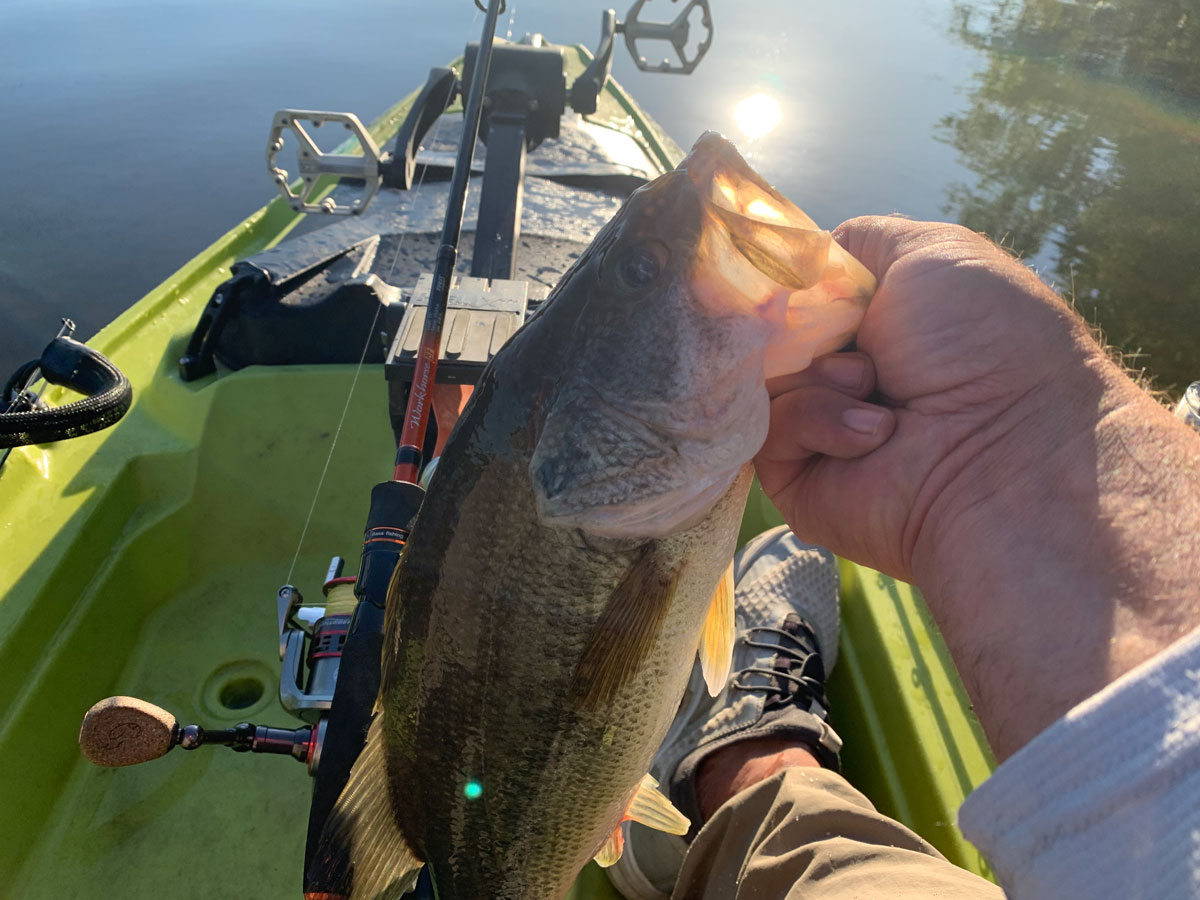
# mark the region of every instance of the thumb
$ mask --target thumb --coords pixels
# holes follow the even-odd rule
[[[891,266],[902,257],[920,247],[945,236],[947,229],[958,231],[964,230],[945,223],[915,221],[897,216],[865,216],[847,220],[832,231],[833,238],[857,259],[881,282]]]

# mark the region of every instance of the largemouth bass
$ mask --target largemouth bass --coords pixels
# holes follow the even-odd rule
[[[733,638],[732,556],[750,478],[749,461],[765,439],[769,415],[765,376],[798,370],[852,337],[875,283],[871,275],[800,211],[757,176],[724,138],[707,133],[677,169],[636,192],[561,281],[544,306],[492,360],[446,446],[396,572],[388,600],[378,715],[326,834],[349,845],[353,898],[393,897],[411,888],[422,865],[429,866],[440,899],[558,900],[588,860],[616,861],[625,818],[682,834],[689,825],[646,775],[699,653],[711,691],[718,692],[727,678]]]

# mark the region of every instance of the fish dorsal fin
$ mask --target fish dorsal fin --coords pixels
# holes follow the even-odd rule
[[[658,790],[658,782],[648,773],[641,780],[622,819],[622,823],[626,821],[634,821],[656,830],[679,835],[686,834],[690,827],[690,821],[673,806],[666,796]],[[610,834],[593,859],[602,867],[608,867],[617,862],[623,851],[624,837],[622,825],[618,825]]]
[[[422,864],[400,831],[392,806],[385,761],[383,719],[381,714],[372,722],[364,749],[353,767],[348,783],[330,813],[313,862],[305,876],[305,895],[309,897],[325,895],[347,896],[352,900],[372,900],[379,897],[398,897],[414,889]]]
[[[682,569],[682,563],[667,567],[655,552],[655,544],[647,544],[639,553],[598,619],[574,673],[571,691],[572,698],[579,708],[596,709],[612,702],[649,654],[659,634],[674,595]]]
[[[686,834],[690,827],[690,820],[673,806],[670,801],[658,788],[658,782],[648,773],[640,783],[625,815],[625,819],[637,822],[653,829],[672,834]]]
[[[710,694],[715,697],[723,690],[730,673],[735,633],[733,564],[732,560],[719,582],[706,616],[698,652],[702,671]]]

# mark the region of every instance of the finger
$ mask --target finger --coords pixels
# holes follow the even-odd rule
[[[925,225],[896,217],[882,216],[865,216],[847,220],[835,228],[832,233],[835,240],[869,269],[881,281],[887,270],[899,256],[898,248],[901,236],[915,225]]]
[[[809,385],[778,396],[771,401],[770,426],[767,437],[756,458],[756,463],[785,465],[794,464],[816,454],[846,459],[858,458],[877,448],[889,438],[895,426],[894,414],[889,410],[854,398],[828,387]]]
[[[864,400],[874,390],[876,382],[874,364],[869,356],[860,352],[831,353],[815,360],[812,364],[802,371],[769,379],[766,383],[769,394],[772,398],[801,387],[818,386],[830,387],[854,397]]]
[[[893,264],[908,255],[935,245],[956,249],[968,248],[971,254],[985,253],[992,256],[994,248],[990,241],[962,226],[940,222],[915,221],[894,215],[890,216],[867,216],[847,220],[833,230],[833,237],[875,275],[881,282]]]

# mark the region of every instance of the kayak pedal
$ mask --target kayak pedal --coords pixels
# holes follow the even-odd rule
[[[356,215],[365,210],[380,187],[381,179],[380,167],[384,160],[372,137],[353,113],[284,109],[275,113],[267,144],[267,160],[268,170],[280,193],[295,211],[341,215]],[[361,147],[361,155],[342,152],[325,153],[320,149],[303,124],[308,121],[316,128],[328,123],[339,123],[353,134]],[[339,204],[331,195],[315,203],[314,197],[327,186],[320,180],[322,176],[363,181],[362,195],[348,203]],[[276,164],[277,155],[284,148],[284,131],[290,131],[299,143],[297,151],[298,167],[302,185],[299,193],[292,190],[288,171]]]
[[[646,0],[636,0],[626,14],[626,20],[617,27],[624,35],[627,48],[638,68],[645,72],[676,74],[690,74],[695,68],[711,46],[713,35],[713,24],[708,0],[691,0],[682,8],[672,22],[645,22],[640,19],[640,14]],[[665,58],[659,63],[649,63],[637,47],[640,40],[667,42],[673,46],[678,58],[677,64]],[[696,44],[690,57],[687,50],[691,41],[692,11],[700,9],[700,24],[706,33]]]
[[[594,114],[598,107],[598,98],[609,77],[615,34],[622,34],[629,52],[638,68],[647,72],[673,74],[687,74],[694,70],[711,45],[714,32],[708,0],[691,0],[670,23],[642,21],[640,16],[645,0],[636,0],[626,14],[625,21],[617,21],[613,9],[602,12],[600,41],[588,67],[571,87],[570,102],[573,109],[583,115]],[[639,49],[638,41],[667,41],[673,46],[678,58],[678,64],[665,59],[658,63],[650,63]],[[698,8],[700,12],[700,25],[706,30],[689,57],[688,50],[691,39],[692,11]]]
[[[365,211],[382,184],[392,188],[406,190],[412,188],[417,163],[416,156],[424,137],[443,112],[461,94],[461,85],[454,71],[444,67],[434,67],[396,135],[393,152],[382,152],[359,119],[351,113],[290,109],[278,110],[273,119],[267,146],[267,169],[279,192],[293,209],[299,212],[338,215],[359,215]],[[338,122],[356,138],[362,153],[321,151],[304,126],[305,121],[315,127]],[[298,142],[297,157],[301,185],[298,192],[293,190],[288,171],[277,164],[276,160],[285,143],[284,136],[289,130]],[[328,185],[323,176],[344,180],[362,180],[363,188],[358,197],[349,202],[340,203],[331,195],[315,199]],[[337,151],[349,150],[344,143]]]

